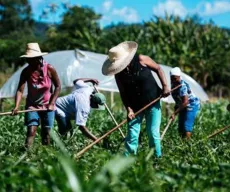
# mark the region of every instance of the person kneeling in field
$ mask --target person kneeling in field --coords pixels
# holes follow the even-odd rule
[[[94,79],[87,79],[81,78],[83,79],[77,79],[73,81],[75,90],[72,93],[62,97],[59,97],[56,101],[56,111],[55,115],[58,126],[59,133],[63,136],[67,136],[68,131],[72,130],[71,120],[75,119],[75,124],[79,126],[79,128],[82,132],[84,135],[93,140],[94,140],[98,139],[86,128],[86,123],[90,112],[90,108],[103,109],[104,109],[103,103],[104,104],[106,100],[106,99],[104,95],[100,93],[93,93],[94,89],[90,86],[86,84],[86,82],[90,82],[94,84],[98,84],[98,81]]]
[[[172,114],[170,118],[174,121],[176,115],[179,114],[179,122],[178,126],[179,134],[184,138],[186,137],[188,140],[191,136],[191,133],[193,128],[194,122],[200,108],[200,101],[195,95],[190,88],[190,87],[181,77],[181,72],[180,68],[176,67],[170,71],[171,83],[172,88],[177,87],[175,86],[181,85],[181,87],[180,87],[173,92],[172,91],[172,96],[175,101],[176,104],[174,113]]]

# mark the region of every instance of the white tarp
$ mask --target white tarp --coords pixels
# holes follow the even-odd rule
[[[100,83],[98,87],[100,90],[118,92],[117,86],[113,76],[104,76],[101,72],[102,65],[107,57],[107,55],[90,52],[86,51],[76,50],[70,50],[66,51],[62,51],[54,52],[44,56],[45,61],[51,64],[56,69],[58,74],[61,81],[62,88],[72,87],[72,83],[74,79],[79,78],[93,78],[98,79]],[[0,98],[5,98],[14,97],[16,92],[20,76],[22,69],[27,65],[25,65],[14,73],[6,83],[2,87],[0,90]],[[189,76],[183,73],[182,78],[187,82],[188,82],[195,94],[203,101],[207,101],[208,97],[200,85],[193,79]],[[170,79],[169,72],[171,68],[162,64],[161,66],[166,76],[167,80],[170,86]],[[173,102],[171,96],[164,100],[169,103]],[[159,85],[161,84],[156,74],[153,72],[154,77],[156,78]],[[25,90],[23,95],[27,95],[27,90]]]

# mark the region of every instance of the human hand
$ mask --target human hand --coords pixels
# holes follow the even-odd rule
[[[100,82],[96,79],[92,79],[91,81],[93,84],[94,85],[98,85],[99,83]]]
[[[49,104],[47,109],[50,111],[54,111],[55,105],[51,103],[52,104]]]
[[[135,115],[132,109],[130,107],[128,110],[128,118],[131,120],[135,118]]]
[[[173,113],[170,117],[170,120],[171,118],[173,122],[175,119],[175,114]]]
[[[16,107],[13,109],[12,110],[11,116],[12,114],[13,116],[18,114],[18,107]]]
[[[164,97],[168,97],[170,95],[170,91],[167,86],[164,86],[162,92],[162,96]]]

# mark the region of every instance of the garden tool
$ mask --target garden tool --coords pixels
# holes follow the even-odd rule
[[[122,122],[112,129],[96,140],[90,144],[86,147],[76,154],[76,158],[78,158],[84,153],[90,149],[91,147],[99,142],[113,132],[118,129],[127,122],[127,119],[123,120]],[[142,108],[134,114],[135,116],[139,114],[149,107],[151,106],[162,98],[162,96],[161,96],[157,98]],[[176,88],[171,89],[170,93],[175,90],[179,88],[182,85],[179,85],[175,87]]]

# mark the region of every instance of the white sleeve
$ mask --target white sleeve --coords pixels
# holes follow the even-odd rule
[[[89,112],[85,111],[82,109],[77,109],[76,115],[75,119],[76,125],[81,126],[85,126],[88,118]]]

